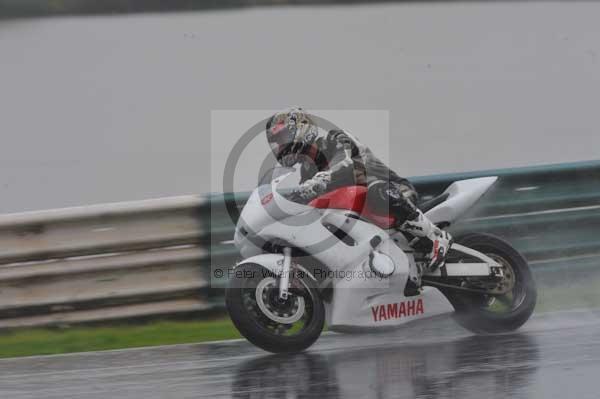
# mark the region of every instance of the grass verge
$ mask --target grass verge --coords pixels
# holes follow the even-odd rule
[[[217,319],[202,321],[156,321],[143,324],[121,324],[99,327],[39,328],[21,329],[0,333],[0,358],[36,355],[43,355],[139,347],[187,343],[193,343],[240,338],[239,334],[227,316]],[[559,284],[548,284],[543,278],[538,287],[538,303],[535,312],[543,312],[582,308],[600,308],[600,278],[580,279],[565,279]]]
[[[0,333],[0,358],[36,355],[44,355],[138,347],[211,341],[240,338],[240,335],[227,317],[208,321],[159,321],[146,324],[136,325],[127,324],[102,327],[41,328],[22,329]]]

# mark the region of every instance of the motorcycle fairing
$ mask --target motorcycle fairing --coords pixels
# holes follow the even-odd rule
[[[441,203],[425,213],[428,218],[434,223],[452,223],[457,220],[483,196],[497,180],[497,177],[485,177],[458,181],[453,183],[445,190],[444,194],[448,194],[448,198]]]
[[[382,238],[377,250],[393,259],[396,269],[390,277],[383,279],[373,276],[366,278],[332,278],[333,294],[330,302],[325,302],[328,326],[332,330],[345,330],[356,328],[391,327],[453,311],[452,307],[445,297],[435,288],[427,286],[419,296],[407,297],[403,295],[410,270],[416,267],[412,251],[403,236],[392,230],[388,232],[375,224],[356,218],[356,211],[341,209],[323,209],[291,202],[278,193],[264,186],[254,191],[242,213],[235,235],[235,243],[245,260],[239,264],[254,263],[259,264],[276,274],[280,274],[284,256],[280,254],[263,254],[263,248],[253,244],[250,235],[259,236],[265,241],[275,241],[304,250],[334,271],[349,273],[353,275],[364,275],[369,270],[368,261],[371,248],[371,239],[376,236]],[[483,178],[454,183],[447,189],[448,199],[426,213],[435,222],[452,222],[477,201],[497,178]],[[327,226],[333,226],[343,231],[353,239],[353,245],[349,245],[335,236]]]

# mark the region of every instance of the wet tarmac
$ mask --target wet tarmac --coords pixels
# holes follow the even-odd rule
[[[493,398],[600,398],[598,383],[600,375],[600,312],[570,311],[535,316],[520,332],[497,336],[474,336],[463,330],[448,318],[414,324],[402,330],[385,334],[350,335],[326,334],[307,353],[291,356],[269,355],[241,340],[225,343],[186,345],[58,356],[0,360],[0,398],[205,398],[225,397],[244,398]]]

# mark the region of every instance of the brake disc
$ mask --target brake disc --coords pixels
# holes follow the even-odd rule
[[[299,296],[289,297],[286,302],[279,303],[275,302],[278,298],[274,300],[272,293],[278,293],[279,289],[276,278],[268,277],[259,282],[255,291],[255,297],[258,307],[265,316],[271,320],[283,324],[293,324],[301,319],[305,312],[305,301],[303,297]],[[287,301],[294,301],[291,304]]]

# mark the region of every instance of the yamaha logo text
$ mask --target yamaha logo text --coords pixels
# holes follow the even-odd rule
[[[381,305],[371,307],[373,318],[375,322],[385,321],[393,319],[397,319],[405,317],[414,316],[421,314],[424,314],[424,306],[422,298],[417,300],[412,300],[403,302]]]

